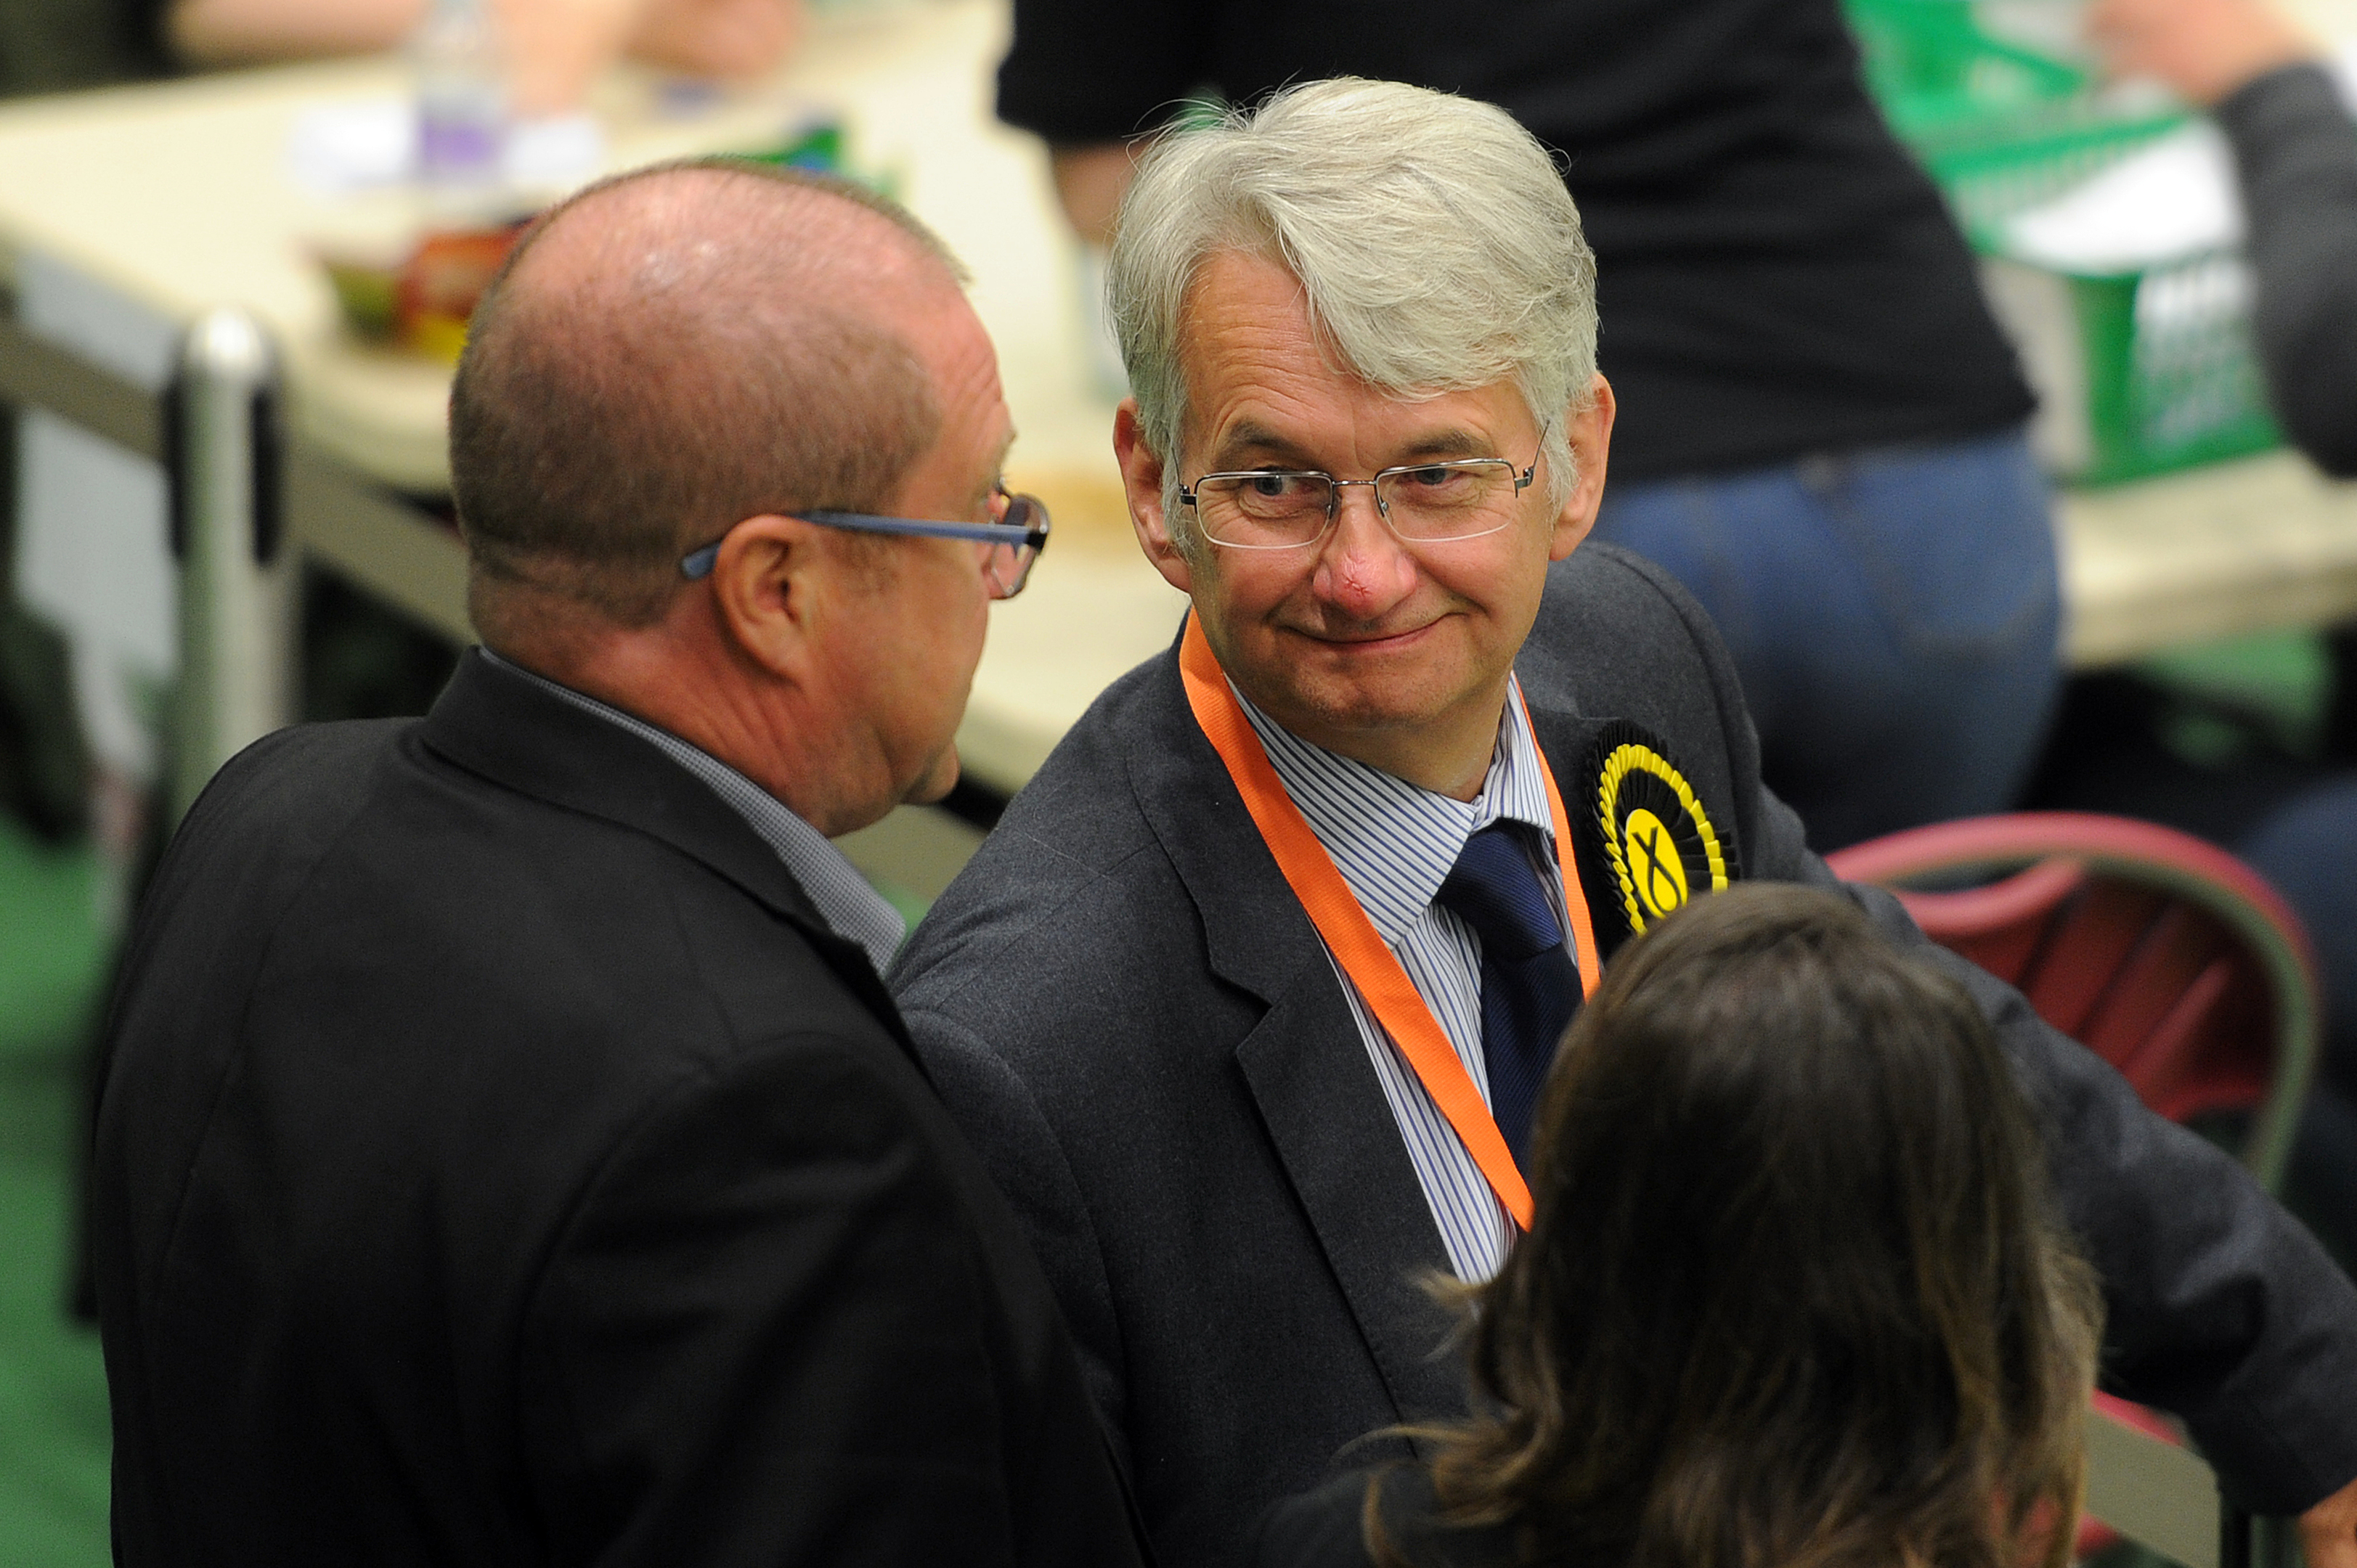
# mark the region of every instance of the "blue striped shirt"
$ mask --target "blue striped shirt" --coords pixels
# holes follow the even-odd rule
[[[1563,886],[1539,754],[1515,685],[1511,690],[1492,760],[1480,793],[1469,803],[1422,789],[1397,777],[1299,739],[1236,693],[1280,779],[1366,913],[1430,1008],[1474,1082],[1489,1094],[1481,1039],[1480,940],[1461,918],[1432,902],[1470,834],[1502,818],[1534,827],[1534,863],[1562,914]],[[1467,1281],[1486,1280],[1501,1266],[1516,1232],[1513,1222],[1406,1058],[1337,963],[1335,969],[1456,1274]]]
[[[907,934],[905,921],[823,833],[741,772],[693,745],[624,711],[528,670],[484,648],[485,659],[526,678],[558,698],[608,721],[652,745],[716,793],[775,852],[832,930],[861,946],[881,975]]]

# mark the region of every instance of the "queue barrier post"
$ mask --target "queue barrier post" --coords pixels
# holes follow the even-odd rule
[[[167,810],[177,822],[223,762],[294,716],[296,554],[286,540],[279,359],[260,325],[240,309],[208,311],[187,332],[174,380],[165,392],[162,421],[173,552],[179,564],[180,669],[172,713]]]

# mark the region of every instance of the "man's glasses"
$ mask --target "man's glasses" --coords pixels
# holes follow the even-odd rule
[[[1293,549],[1317,542],[1334,525],[1341,489],[1351,486],[1372,487],[1379,514],[1396,537],[1406,542],[1441,542],[1476,538],[1501,531],[1514,521],[1513,499],[1532,483],[1539,457],[1535,454],[1530,465],[1518,470],[1509,460],[1491,456],[1386,467],[1369,479],[1341,480],[1321,471],[1269,469],[1207,474],[1179,491],[1180,503],[1194,508],[1207,539],[1229,549]]]
[[[796,510],[787,514],[821,526],[861,532],[960,539],[990,544],[983,570],[995,599],[1008,599],[1020,593],[1049,535],[1050,519],[1045,504],[1033,495],[1008,492],[1002,484],[994,489],[993,508],[999,521],[982,523],[917,520],[822,510]],[[717,540],[684,556],[679,565],[683,577],[699,581],[713,572],[722,541]]]

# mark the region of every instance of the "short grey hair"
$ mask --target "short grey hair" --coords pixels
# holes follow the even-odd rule
[[[1181,352],[1188,291],[1211,255],[1234,249],[1280,263],[1301,283],[1313,328],[1345,368],[1371,384],[1407,398],[1514,382],[1546,435],[1550,498],[1558,507],[1574,481],[1563,415],[1587,397],[1596,366],[1595,265],[1577,209],[1550,153],[1504,111],[1484,102],[1399,83],[1343,77],[1287,88],[1260,104],[1166,136],[1145,156],[1123,206],[1107,270],[1108,301],[1146,444],[1166,462],[1166,507],[1182,545],[1194,532],[1175,521],[1187,384]]]

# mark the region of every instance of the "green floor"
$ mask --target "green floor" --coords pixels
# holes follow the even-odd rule
[[[92,910],[92,865],[86,853],[43,850],[0,815],[0,1568],[93,1568],[109,1561],[107,1524],[108,1421],[102,1364],[95,1334],[70,1324],[61,1310],[68,1165],[79,1096],[75,1047],[103,961]]]

